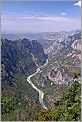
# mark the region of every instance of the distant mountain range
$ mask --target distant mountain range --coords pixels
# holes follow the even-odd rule
[[[40,33],[42,32],[38,33],[13,33],[15,34],[11,33],[2,33],[2,37],[3,39],[7,39],[12,41],[21,39],[25,38],[29,39],[29,41],[33,40],[37,40],[40,44],[41,43],[44,49],[47,48],[52,45],[57,38],[59,38],[59,36],[65,35],[63,36],[67,35],[68,36],[69,35],[70,36],[75,34],[76,33],[80,32],[82,30],[78,29],[76,30],[71,31],[67,32],[66,31],[56,32],[44,32]]]

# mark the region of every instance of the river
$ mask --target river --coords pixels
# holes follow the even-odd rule
[[[50,60],[46,59],[46,63],[43,65],[37,68],[35,73],[34,73],[27,77],[27,80],[30,85],[39,93],[39,101],[43,108],[46,109],[47,109],[47,108],[44,103],[43,101],[44,95],[43,91],[42,91],[39,89],[32,83],[31,78],[38,73],[42,72],[41,71],[40,68],[42,68],[46,66],[47,66],[47,65],[49,61]]]

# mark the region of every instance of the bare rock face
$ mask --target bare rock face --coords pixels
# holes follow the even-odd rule
[[[46,49],[45,48],[45,53],[49,55],[50,56],[54,57],[54,55],[58,53],[63,55],[63,54],[67,55],[68,53],[74,51],[72,50],[79,51],[81,50],[81,32],[76,33],[78,32],[75,32],[75,33],[71,35],[72,34],[68,34],[66,33],[62,35],[62,34],[57,35],[56,39],[55,39],[53,44],[49,47]]]
[[[74,43],[72,43],[71,47],[76,50],[81,50],[81,41],[79,40],[75,40]]]
[[[50,57],[55,59],[57,56],[58,55],[57,61],[60,60],[60,64],[59,63],[53,67],[54,68],[50,70],[52,71],[49,71],[48,76],[49,79],[55,83],[53,84],[60,84],[58,85],[66,84],[70,84],[68,83],[72,82],[73,78],[72,80],[68,75],[68,73],[67,73],[65,68],[60,65],[61,64],[62,64],[66,65],[69,69],[69,70],[74,67],[78,67],[80,70],[81,58],[81,32],[79,31],[80,32],[75,32],[72,34],[68,34],[66,33],[62,35],[63,34],[59,34],[53,44],[54,45],[52,45],[47,49],[45,50],[46,52],[49,56]]]
[[[69,85],[68,84],[72,81],[71,79],[67,74],[64,68],[62,68],[62,65],[61,67],[58,63],[52,70],[50,74],[48,76],[49,79],[54,82],[54,84],[60,85],[65,84]]]

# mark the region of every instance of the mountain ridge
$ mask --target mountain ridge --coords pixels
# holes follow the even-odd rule
[[[5,79],[9,80],[9,82],[12,78],[15,72],[16,75],[16,73],[19,74],[25,74],[25,72],[28,76],[31,72],[35,71],[35,70],[37,67],[33,59],[33,55],[35,59],[36,57],[36,63],[39,65],[41,65],[45,63],[46,59],[47,56],[44,53],[44,51],[41,45],[41,44],[34,40],[31,41],[31,43],[28,39],[24,38],[25,39],[14,41],[9,40],[5,39],[5,40],[2,39],[1,49],[2,61],[1,59],[2,67],[2,80]],[[10,80],[9,78],[10,76]]]

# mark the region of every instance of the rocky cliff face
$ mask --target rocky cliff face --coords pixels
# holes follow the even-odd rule
[[[3,40],[2,38],[1,43],[2,43],[1,46],[1,57],[2,73],[2,80],[4,80],[8,81],[11,85],[14,80],[14,74],[26,74],[28,75],[35,71],[35,70],[37,67],[38,66],[44,64],[46,60],[46,55],[44,53],[43,47],[41,46],[42,45],[35,40],[31,41],[27,40],[29,39],[23,38],[25,39],[13,41],[5,39]],[[37,60],[34,60],[35,59]]]
[[[49,56],[53,56],[58,53],[61,54],[68,54],[68,53],[73,51],[74,50],[79,51],[77,50],[81,50],[81,32],[79,31],[80,32],[75,32],[73,35],[67,34],[66,33],[62,35],[63,34],[59,34],[54,41],[54,42],[50,47],[45,49],[45,54],[46,52]]]
[[[53,46],[52,44],[49,48],[45,49],[45,53],[47,53],[52,61],[54,61],[54,59],[57,63],[54,62],[54,63],[53,67],[51,67],[47,74],[49,79],[54,82],[54,84],[62,85],[63,84],[68,84],[74,80],[69,76],[69,72],[75,72],[79,71],[80,73],[81,65],[80,67],[81,63],[81,32],[79,31],[80,32],[76,32],[71,35],[69,33],[68,35],[64,34],[63,36],[59,34],[59,35],[53,44]]]
[[[61,85],[65,84],[69,85],[69,84],[72,80],[68,75],[66,72],[66,69],[62,66],[58,64],[56,64],[55,67],[54,66],[51,72],[48,76],[49,79],[55,83],[53,84]]]

